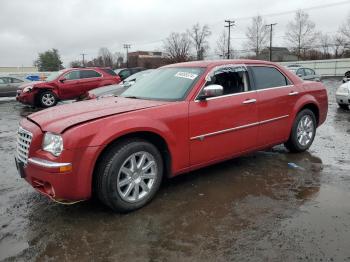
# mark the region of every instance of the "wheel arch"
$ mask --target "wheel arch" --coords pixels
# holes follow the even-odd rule
[[[46,87],[42,87],[35,89],[37,90],[35,96],[35,103],[38,103],[39,97],[41,93],[48,91],[53,92],[55,95],[57,100],[59,100],[59,96],[57,91],[56,88],[48,86],[44,86]]]
[[[128,139],[137,138],[142,139],[151,143],[158,149],[163,159],[164,169],[165,173],[163,174],[167,177],[170,177],[172,172],[171,169],[172,159],[171,152],[168,145],[167,141],[160,135],[154,132],[150,131],[137,131],[125,134],[118,137],[106,144],[98,154],[94,163],[93,167],[91,185],[93,190],[97,166],[99,162],[103,157],[111,148]]]

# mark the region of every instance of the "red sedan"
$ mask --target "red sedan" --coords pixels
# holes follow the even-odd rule
[[[23,85],[21,90],[18,91],[16,98],[21,103],[35,106],[40,106],[45,108],[55,106],[59,100],[63,100],[76,99],[86,94],[90,90],[95,88],[118,83],[121,82],[120,77],[112,70],[108,68],[74,68],[70,69],[66,69],[50,74],[45,82],[34,82]]]
[[[326,91],[321,82],[305,82],[289,71],[274,63],[250,60],[225,60],[182,63],[162,67],[137,82],[118,97],[109,97],[66,105],[34,113],[21,121],[18,133],[18,141],[16,161],[19,172],[36,190],[58,201],[76,201],[88,199],[94,193],[104,204],[117,211],[126,212],[142,207],[154,197],[164,177],[171,177],[250,152],[267,148],[283,143],[291,152],[302,152],[310,147],[316,134],[316,130],[326,119],[328,104]]]

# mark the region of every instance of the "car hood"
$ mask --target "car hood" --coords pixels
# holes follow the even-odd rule
[[[18,88],[23,89],[28,86],[33,86],[37,84],[43,83],[43,81],[28,81],[30,82],[26,82],[19,86],[21,87]]]
[[[117,97],[106,97],[106,98],[90,100],[70,104],[60,105],[29,115],[27,118],[39,125],[42,131],[47,131],[55,133],[62,133],[68,128],[75,125],[100,118],[129,112],[163,105],[171,102],[159,101],[155,101]]]

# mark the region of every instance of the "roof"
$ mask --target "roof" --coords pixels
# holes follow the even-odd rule
[[[227,60],[221,59],[223,60],[213,60],[195,61],[172,64],[165,66],[166,67],[213,67],[228,64],[274,64],[272,65],[276,64],[268,61],[259,60],[243,59],[235,59]]]

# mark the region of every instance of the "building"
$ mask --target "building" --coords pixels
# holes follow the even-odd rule
[[[25,67],[23,66],[20,66],[16,67],[0,67],[0,73],[25,73],[38,72],[38,68],[33,66],[29,66]]]
[[[285,47],[272,47],[272,61],[278,62],[291,61],[297,61],[298,59],[299,58],[295,55],[291,54],[289,50]],[[270,52],[269,48],[264,48],[257,57],[258,60],[269,60],[270,56]]]
[[[164,53],[160,52],[139,51],[135,51],[137,52],[129,52],[128,55],[128,63],[129,67],[143,67],[149,69],[153,68],[157,68],[159,67],[167,64],[166,58]]]

